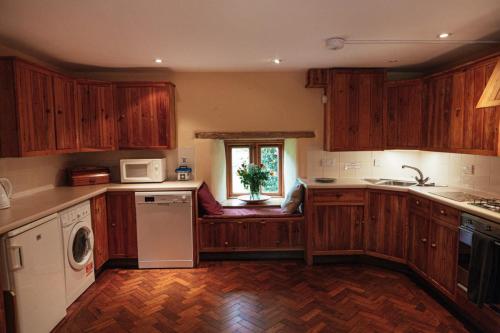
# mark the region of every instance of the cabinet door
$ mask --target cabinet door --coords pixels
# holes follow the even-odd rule
[[[370,216],[365,225],[366,239],[366,250],[372,252],[396,259],[406,260],[407,232],[407,200],[406,195],[386,193],[387,192],[369,192],[369,208]]]
[[[417,211],[411,211],[409,215],[409,232],[408,261],[411,266],[422,274],[426,274],[427,272],[428,257],[429,237],[429,219],[423,214]]]
[[[200,251],[215,252],[234,251],[234,250],[248,247],[248,227],[247,223],[229,222],[205,222],[200,224]]]
[[[112,88],[110,84],[102,83],[79,83],[77,90],[77,106],[80,119],[79,134],[80,132],[80,148],[85,151],[100,150],[110,150],[114,149],[116,139],[115,136],[115,127],[114,123],[115,119],[113,111]]]
[[[290,248],[290,235],[288,222],[259,221],[261,222],[255,222],[249,223],[249,247],[257,249]]]
[[[137,258],[138,251],[137,244],[136,216],[135,211],[135,201],[134,192],[108,192],[107,195],[108,232],[109,254],[110,258]]]
[[[60,151],[75,151],[78,149],[77,134],[77,116],[75,108],[75,85],[74,80],[61,76],[54,76],[53,80],[55,115],[56,143],[56,149]]]
[[[458,228],[450,226],[437,220],[433,219],[430,225],[428,273],[429,277],[440,287],[450,294],[454,295],[457,283],[456,278],[458,247]]]
[[[315,205],[313,215],[313,251],[339,251],[362,250],[362,236],[363,206],[319,205]]]
[[[162,148],[167,149],[172,147],[173,133],[172,128],[175,128],[175,122],[172,116],[174,112],[173,100],[170,95],[174,93],[170,84],[154,83],[118,83],[116,86],[116,99],[117,109],[120,113],[118,117],[119,121],[119,144],[120,148]]]
[[[500,154],[498,142],[499,138],[500,114],[500,107],[475,108],[493,71],[496,63],[496,58],[473,66],[465,70],[465,88],[463,120],[463,146],[464,152],[495,155]]]
[[[94,197],[91,202],[92,220],[92,224],[94,236],[94,261],[95,269],[98,270],[109,259],[108,240],[108,227],[107,214],[106,195],[102,193],[101,195]]]
[[[95,92],[95,96],[91,95],[91,101],[95,99],[99,126],[100,131],[99,136],[99,149],[110,150],[115,149],[116,143],[115,117],[114,114],[113,101],[112,84],[104,84],[102,85],[98,85],[91,91]]]
[[[426,100],[424,116],[424,127],[427,129],[426,134],[426,145],[428,149],[447,151],[450,147],[450,130],[452,99],[452,89],[453,79],[452,75],[443,75],[445,76],[434,77],[425,82]]]
[[[325,112],[325,150],[333,151],[352,150],[368,150],[381,149],[383,145],[383,88],[384,74],[380,72],[364,72],[332,70],[328,86],[328,101]]]
[[[407,81],[397,81],[386,84],[384,115],[385,126],[386,148],[393,149],[416,149],[420,148],[421,142],[422,108],[422,80],[409,80]]]
[[[52,77],[50,73],[40,70],[36,67],[20,62],[16,62],[16,92],[18,100],[18,115],[21,155],[24,156],[46,154],[54,151],[55,147],[54,110],[53,102]]]

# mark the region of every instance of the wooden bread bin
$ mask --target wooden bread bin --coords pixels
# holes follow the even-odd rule
[[[71,186],[78,186],[100,184],[110,183],[110,172],[108,168],[104,167],[77,167],[69,170],[69,174],[70,182]]]

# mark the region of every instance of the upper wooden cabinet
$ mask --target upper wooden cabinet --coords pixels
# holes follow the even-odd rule
[[[77,80],[76,108],[79,116],[79,124],[80,146],[80,151],[91,151],[112,150],[116,148],[116,132],[115,119],[113,104],[113,95],[112,84],[107,82],[84,80]]]
[[[500,58],[496,63],[495,67],[490,77],[486,86],[476,107],[478,108],[498,106],[500,105]]]
[[[385,85],[384,102],[384,121],[385,149],[417,149],[421,146],[422,128],[422,80],[387,81]]]
[[[73,101],[74,87],[73,80],[46,69],[15,58],[0,58],[0,148],[1,156],[25,156],[44,155],[53,153],[73,151],[77,150],[76,123],[76,118]]]
[[[168,149],[175,148],[176,141],[175,106],[174,100],[175,92],[173,84],[166,82],[120,82],[115,84],[115,101],[118,118],[118,127],[119,147],[129,149]]]
[[[500,155],[499,129],[500,125],[500,107],[493,107],[477,108],[477,104],[496,65],[498,57],[488,59],[466,65],[453,70],[426,78],[424,82],[424,118],[423,127],[425,134],[425,140],[424,149],[440,151],[446,151],[471,154],[492,155]]]
[[[372,70],[362,70],[330,69],[327,91],[328,100],[325,109],[325,116],[324,120],[325,134],[324,149],[328,151],[374,150],[382,150],[384,145],[383,134],[383,92],[385,72]]]

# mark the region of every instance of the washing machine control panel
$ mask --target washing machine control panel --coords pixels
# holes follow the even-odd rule
[[[70,208],[61,212],[60,213],[61,220],[63,227],[69,226],[88,218],[90,218],[91,213],[90,212],[90,202],[86,200],[86,202]]]

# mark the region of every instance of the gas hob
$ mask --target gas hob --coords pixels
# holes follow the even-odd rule
[[[495,212],[500,213],[500,199],[499,199],[478,198],[468,204],[472,205],[486,209]]]

